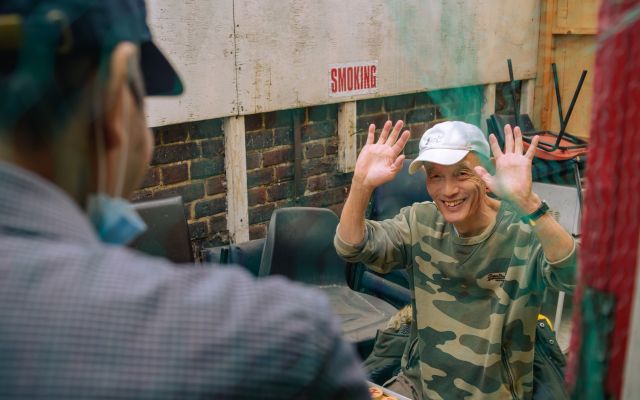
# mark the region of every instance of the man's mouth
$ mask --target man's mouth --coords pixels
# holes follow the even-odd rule
[[[449,208],[453,208],[458,206],[463,203],[465,199],[459,199],[461,200],[447,201],[444,200],[442,201],[445,206]]]

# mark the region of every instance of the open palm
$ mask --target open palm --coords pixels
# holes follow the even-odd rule
[[[366,144],[362,149],[357,159],[354,174],[354,180],[358,180],[365,188],[372,190],[381,185],[392,180],[402,168],[402,166],[405,156],[401,153],[409,138],[410,134],[406,129],[400,136],[400,132],[403,126],[403,121],[399,120],[395,125],[391,131],[392,122],[387,120],[376,143],[375,141],[375,124],[370,124]]]
[[[513,130],[509,124],[504,127],[505,137],[505,142],[504,151],[501,150],[494,135],[490,135],[490,143],[495,159],[496,172],[493,176],[487,172],[485,168],[476,166],[475,171],[484,181],[489,189],[499,197],[521,206],[526,205],[532,195],[532,162],[539,137],[535,136],[527,151],[523,155],[523,143],[522,134],[520,128],[516,126]]]

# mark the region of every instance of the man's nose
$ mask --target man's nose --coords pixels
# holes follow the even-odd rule
[[[447,178],[445,181],[445,188],[444,186],[446,196],[451,196],[457,194],[458,188],[457,182],[453,179]]]

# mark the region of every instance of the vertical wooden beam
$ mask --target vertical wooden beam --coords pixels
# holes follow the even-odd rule
[[[520,114],[528,114],[530,118],[532,118],[534,109],[534,102],[535,86],[536,82],[535,79],[529,79],[522,82],[521,90],[520,103]]]
[[[302,151],[302,143],[301,132],[304,116],[304,109],[296,109],[292,112],[294,136],[294,200],[296,205],[300,204],[301,198],[305,191],[303,178],[302,163],[303,154]]]
[[[496,88],[496,84],[489,84],[484,86],[483,101],[481,111],[481,127],[483,127],[486,134],[488,134],[488,127],[486,123],[487,118],[491,115],[495,113]]]
[[[345,173],[354,171],[357,154],[357,137],[356,133],[357,115],[356,101],[341,103],[338,110],[338,171]]]
[[[245,125],[244,116],[232,116],[224,119],[225,149],[225,169],[227,185],[227,205],[228,209],[227,218],[227,224],[231,243],[241,243],[249,240],[248,196],[247,187],[245,131]]]
[[[555,23],[555,12],[557,8],[556,0],[543,0],[541,4],[540,23],[536,87],[537,93],[535,97],[537,101],[534,108],[534,115],[532,120],[537,130],[550,130],[551,126],[554,96],[553,98],[553,84],[551,66],[553,59],[553,52],[554,42],[553,31]]]

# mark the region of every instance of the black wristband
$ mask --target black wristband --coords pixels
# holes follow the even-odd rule
[[[522,216],[521,219],[522,221],[531,225],[531,226],[535,226],[535,221],[539,219],[542,216],[549,211],[549,207],[547,203],[543,200],[540,206],[540,207],[530,214],[525,216]]]

